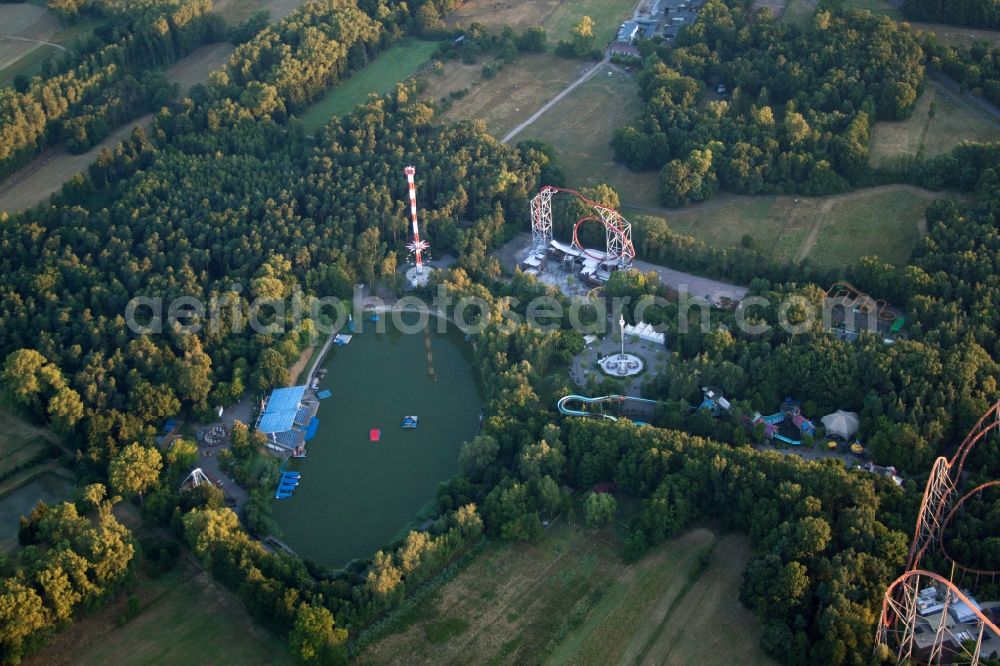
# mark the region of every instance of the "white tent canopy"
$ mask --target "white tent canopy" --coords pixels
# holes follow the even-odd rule
[[[836,435],[846,440],[852,437],[857,433],[859,425],[859,418],[857,413],[838,410],[837,411],[822,418],[821,420],[828,434]]]
[[[641,339],[661,344],[665,344],[665,334],[655,331],[653,325],[643,322],[637,325],[626,325],[624,328],[625,335],[637,337]]]

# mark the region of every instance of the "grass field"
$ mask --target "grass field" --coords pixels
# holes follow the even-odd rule
[[[525,120],[589,68],[592,64],[560,58],[549,54],[522,57],[513,64],[504,66],[492,79],[482,78],[482,64],[466,65],[455,62],[446,62],[441,74],[429,73],[422,77],[427,86],[421,95],[425,99],[438,101],[454,93],[467,90],[466,95],[453,102],[453,106],[441,115],[445,120],[484,119],[488,130],[495,136],[501,137]]]
[[[877,255],[887,262],[905,264],[923,232],[925,207],[935,198],[949,194],[932,192],[906,185],[890,185],[828,197],[763,196],[758,197],[722,195],[705,204],[686,207],[663,215],[674,232],[698,238],[714,249],[738,246],[744,234],[751,236],[757,249],[777,261],[800,261],[808,256],[815,264],[826,267],[842,266],[866,255]],[[625,209],[632,223],[640,225],[648,212],[636,209]]]
[[[656,205],[658,185],[656,172],[634,173],[614,160],[610,142],[616,129],[630,120],[632,115],[642,109],[633,75],[618,67],[609,65],[575,90],[522,132],[514,141],[528,138],[541,139],[556,147],[560,166],[564,169],[570,187],[581,187],[604,182],[609,184],[619,192],[623,201],[638,205]]]
[[[788,3],[788,0],[753,0],[752,9],[755,12],[765,8],[769,9],[774,17],[780,19]]]
[[[954,46],[970,46],[976,42],[987,41],[992,48],[1000,47],[1000,31],[996,31],[952,25],[916,22],[911,21],[910,24],[913,31],[918,33],[931,32],[935,34],[939,42]]]
[[[364,68],[352,74],[350,78],[331,90],[322,98],[310,106],[301,116],[306,133],[311,134],[329,122],[332,118],[346,114],[358,105],[365,102],[370,94],[382,95],[391,91],[395,85],[411,77],[428,62],[439,43],[407,38],[380,54]]]
[[[244,21],[258,11],[268,11],[270,22],[275,22],[287,16],[304,3],[304,0],[213,0],[213,11],[221,15],[227,22],[234,24]]]
[[[906,157],[932,157],[946,152],[964,140],[993,141],[1000,139],[1000,130],[977,110],[973,109],[933,82],[929,82],[918,101],[911,117],[903,121],[889,122],[881,121],[876,123],[872,133],[870,149],[871,162],[873,166],[886,166]]]
[[[758,651],[756,619],[738,604],[738,585],[749,554],[745,540],[731,535],[718,539],[708,530],[696,530],[667,543],[636,564],[626,566],[619,556],[617,541],[608,531],[594,533],[557,523],[538,544],[495,544],[412,613],[414,620],[407,628],[374,644],[358,658],[361,663],[507,663],[538,662],[596,664],[633,662],[671,664],[700,663],[695,657],[709,647],[717,663],[731,663],[738,658],[757,665],[771,663]],[[716,622],[728,625],[690,646],[677,632],[694,632]],[[716,544],[708,570],[689,579],[699,554]]]
[[[808,0],[789,0],[781,17],[782,21],[797,25],[801,28],[806,29],[811,28],[813,16],[815,12],[815,5]]]
[[[904,20],[902,13],[887,0],[844,0],[844,5],[858,9],[868,10],[876,14],[883,14],[895,20],[899,21]]]
[[[155,581],[140,575],[135,594],[141,598],[142,610],[138,616],[120,628],[115,622],[125,611],[128,600],[124,596],[99,612],[85,617],[54,638],[37,654],[23,663],[27,666],[103,666],[107,664],[225,664],[256,665],[293,663],[284,644],[275,637],[254,624],[240,603],[204,573],[182,559],[176,570]]]
[[[71,26],[61,26],[55,13],[35,4],[16,3],[12,4],[0,4],[0,31],[4,36],[0,37],[0,85],[7,85],[19,74],[30,76],[39,72],[42,62],[46,57],[56,55],[78,36],[96,27],[101,22],[90,19],[82,20]]]
[[[169,82],[178,84],[181,97],[187,94],[194,85],[205,82],[211,72],[223,66],[236,47],[227,42],[219,42],[201,47],[167,69],[165,75]]]
[[[607,43],[615,36],[621,23],[630,17],[636,4],[634,0],[470,0],[463,4],[446,19],[449,26],[467,26],[473,22],[478,22],[490,28],[499,30],[507,24],[519,31],[534,25],[540,25],[546,30],[549,42],[554,45],[559,41],[571,39],[571,28],[586,14],[594,20],[594,32],[597,44],[602,45]]]

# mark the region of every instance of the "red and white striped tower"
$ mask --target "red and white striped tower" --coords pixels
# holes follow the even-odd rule
[[[422,261],[422,253],[429,249],[429,243],[421,240],[419,235],[415,183],[415,167],[407,165],[404,169],[408,184],[413,240],[406,246],[415,257],[416,268],[407,275],[411,282],[415,284],[425,284],[427,280]]]

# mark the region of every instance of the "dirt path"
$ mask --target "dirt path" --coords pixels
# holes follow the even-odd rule
[[[543,106],[526,120],[517,126],[501,139],[501,143],[507,143],[515,137],[521,132],[540,118],[545,113],[581,85],[590,79],[606,64],[610,61],[610,55],[605,55],[605,57],[597,64],[586,72]]]
[[[26,42],[41,45],[46,45],[64,51],[68,50],[65,47],[59,44],[48,41],[23,37],[3,34],[0,34],[0,39],[5,39]]]
[[[117,129],[102,141],[84,153],[72,154],[63,147],[57,147],[46,150],[25,167],[11,176],[0,185],[0,211],[19,212],[45,200],[59,189],[75,175],[86,170],[89,165],[94,162],[101,150],[112,147],[130,134],[136,125],[148,130],[153,118],[153,114],[147,114]]]
[[[818,235],[825,221],[829,219],[830,214],[834,206],[839,203],[884,192],[897,191],[902,191],[918,195],[927,195],[930,191],[916,186],[905,184],[890,184],[857,190],[841,194],[832,195],[822,198],[820,205],[814,216],[808,233],[799,248],[792,262],[797,263],[809,256],[815,246]],[[922,235],[926,235],[926,222],[922,219],[918,223],[918,227]]]
[[[605,51],[603,59],[593,67],[585,72],[580,78],[570,84],[526,120],[510,131],[500,142],[507,143],[536,121],[549,110],[581,85],[592,78],[602,67],[610,62],[611,56],[610,52]],[[633,19],[647,0],[640,0],[633,10],[632,15]]]

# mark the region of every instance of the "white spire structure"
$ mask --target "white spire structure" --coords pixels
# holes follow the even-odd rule
[[[621,346],[621,351],[619,357],[620,361],[625,359],[624,345],[625,339],[625,322],[623,314],[621,314],[619,324],[620,324]]]
[[[404,169],[408,184],[413,239],[406,247],[415,257],[415,267],[407,272],[407,278],[413,286],[422,286],[427,283],[429,276],[429,269],[425,270],[423,265],[422,254],[429,249],[429,243],[420,239],[418,222],[415,185],[415,167],[407,165]]]

